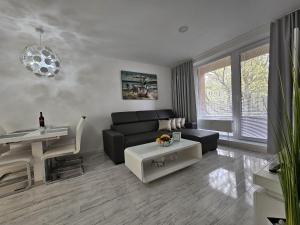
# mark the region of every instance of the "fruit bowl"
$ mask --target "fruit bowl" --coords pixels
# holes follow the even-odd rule
[[[163,135],[156,139],[156,141],[159,145],[163,147],[167,147],[173,144],[173,138],[172,138],[168,135],[167,134],[163,134]]]

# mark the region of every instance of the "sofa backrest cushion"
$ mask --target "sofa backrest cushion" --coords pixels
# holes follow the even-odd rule
[[[111,114],[113,125],[124,124],[137,122],[139,121],[137,115],[138,114],[134,111],[135,112],[116,112]]]
[[[139,121],[150,121],[157,120],[159,119],[157,114],[156,110],[150,110],[148,111],[137,111],[136,113]]]
[[[158,110],[156,111],[158,116],[160,120],[163,119],[175,118],[173,117],[175,116],[172,110],[168,110],[168,109],[166,110]]]
[[[151,132],[159,130],[158,129],[158,122],[156,119],[155,121],[151,121],[139,122],[123,124],[116,125],[112,125],[112,129],[121,133],[125,135],[131,135],[141,133]]]

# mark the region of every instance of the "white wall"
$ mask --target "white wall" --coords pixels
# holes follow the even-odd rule
[[[81,115],[87,115],[88,122],[83,141],[83,151],[89,151],[103,148],[102,139],[102,130],[110,127],[111,121],[110,114],[117,111],[158,109],[171,108],[171,73],[169,68],[146,64],[103,57],[98,54],[90,50],[88,55],[80,55],[87,52],[78,52],[74,49],[61,55],[62,61],[62,71],[57,77],[53,79],[37,77],[26,70],[18,60],[17,56],[9,61],[9,66],[5,66],[5,60],[0,60],[0,125],[7,130],[24,129],[38,126],[38,115],[41,110],[44,113],[46,124],[57,125],[70,125],[75,126]],[[120,70],[124,70],[156,74],[158,77],[158,82],[159,100],[122,100]]]
[[[67,17],[69,11],[63,11],[67,15],[61,17],[56,14],[60,9],[57,4],[46,4],[42,1],[36,4],[29,4],[18,1],[1,0],[0,18],[0,131],[2,126],[7,130],[24,129],[38,126],[38,115],[41,110],[45,114],[46,124],[59,125],[65,124],[74,126],[83,114],[88,116],[88,125],[83,140],[86,151],[98,148],[102,149],[102,130],[110,127],[111,120],[110,116],[111,112],[118,111],[171,108],[170,68],[128,61],[122,55],[125,60],[121,60],[104,57],[103,45],[107,44],[118,47],[122,50],[114,38],[110,36],[104,38],[106,32],[87,34],[85,30],[94,31],[95,24],[89,20],[89,14],[85,12],[84,17],[90,22],[85,24]],[[40,78],[35,76],[20,63],[19,57],[25,46],[39,43],[39,34],[35,31],[35,27],[43,27],[45,31],[41,44],[51,47],[61,58],[62,69],[54,79]],[[125,70],[155,74],[158,76],[159,100],[122,100],[120,70]],[[134,44],[122,47],[134,50],[138,47]],[[79,18],[83,15],[74,14]]]

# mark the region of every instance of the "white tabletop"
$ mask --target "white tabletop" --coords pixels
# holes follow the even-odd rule
[[[37,129],[29,132],[24,132],[7,134],[3,135],[0,136],[0,144],[6,144],[20,142],[29,141],[29,142],[47,139],[63,136],[68,135],[68,128],[66,127],[60,127],[58,128],[47,128],[44,130]]]
[[[195,145],[200,144],[199,142],[191,141],[192,140],[181,139],[181,141],[179,142],[174,142],[171,146],[165,147],[160,146],[158,143],[154,142],[149,143],[135,146],[131,147],[125,149],[126,152],[133,155],[140,160],[145,160],[150,159],[154,157],[160,156],[172,153],[172,152],[176,152],[181,149],[185,149]]]

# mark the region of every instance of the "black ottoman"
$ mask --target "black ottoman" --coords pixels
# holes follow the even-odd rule
[[[211,131],[196,129],[181,129],[182,137],[182,138],[194,141],[200,142],[202,145],[202,154],[203,154],[209,151],[216,150],[217,148],[218,142],[217,144],[219,137],[219,133]]]

